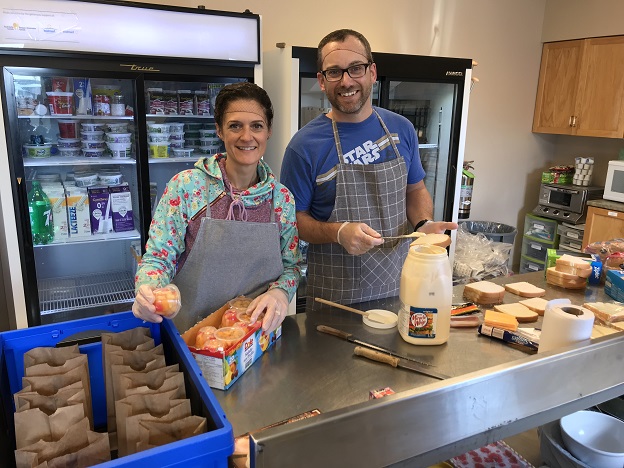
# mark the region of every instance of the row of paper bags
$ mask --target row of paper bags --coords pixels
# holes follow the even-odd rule
[[[15,405],[16,463],[18,468],[81,466],[91,466],[111,459],[111,449],[117,449],[119,457],[206,432],[206,418],[191,415],[190,401],[185,398],[184,377],[176,365],[166,366],[162,345],[156,346],[147,328],[138,327],[124,332],[102,334],[102,353],[107,405],[108,434],[94,432],[92,403],[87,355],[81,354],[77,345],[63,348],[36,348],[24,354],[23,389],[14,395]]]

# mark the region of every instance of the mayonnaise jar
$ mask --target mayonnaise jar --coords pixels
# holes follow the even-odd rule
[[[398,316],[398,327],[401,337],[409,343],[417,345],[436,345],[445,343],[449,339],[452,298],[452,271],[447,253],[444,248],[432,245],[416,245],[410,248],[401,273],[399,298],[401,302],[401,306]]]

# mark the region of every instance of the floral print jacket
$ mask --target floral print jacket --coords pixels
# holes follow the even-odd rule
[[[225,190],[222,173],[218,163],[227,154],[219,154],[201,158],[195,163],[194,168],[180,172],[169,181],[155,211],[150,227],[146,250],[138,267],[135,282],[136,291],[143,284],[161,287],[170,283],[175,275],[178,260],[185,249],[185,236],[189,220],[197,213],[223,194]],[[275,194],[274,204],[276,217],[279,221],[280,229],[280,242],[284,272],[268,289],[280,288],[287,291],[290,301],[295,294],[301,274],[300,267],[302,259],[298,244],[298,231],[296,223],[295,204],[292,194],[286,187],[277,182],[269,166],[261,160],[258,166],[259,182],[240,194],[246,207],[256,206]]]

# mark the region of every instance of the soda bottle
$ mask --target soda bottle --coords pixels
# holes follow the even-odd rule
[[[28,197],[28,204],[32,235],[34,244],[47,244],[53,241],[54,235],[51,202],[41,187],[40,182],[36,180],[32,182],[32,187]]]

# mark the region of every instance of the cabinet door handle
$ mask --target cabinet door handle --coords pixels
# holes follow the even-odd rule
[[[572,116],[572,125],[571,125],[572,127],[576,127],[577,120],[577,116]]]
[[[568,126],[571,127],[572,127],[572,120],[573,116],[570,116],[569,119]]]

